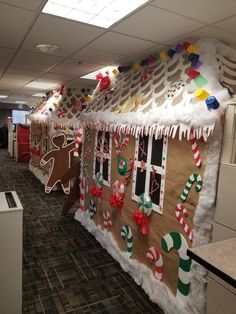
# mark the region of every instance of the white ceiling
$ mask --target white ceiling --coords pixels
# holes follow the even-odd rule
[[[37,100],[31,95],[43,90],[25,87],[25,85],[34,80],[74,86],[89,87],[94,85],[97,81],[80,79],[80,76],[108,65],[120,64],[143,57],[164,47],[168,47],[184,39],[203,37],[211,37],[218,38],[236,47],[236,0],[151,0],[121,21],[106,29],[42,13],[40,12],[48,0],[0,0],[0,94],[8,94],[8,98],[1,100],[3,102],[13,103],[17,100],[25,101],[31,104]],[[35,46],[41,43],[56,45],[60,48],[56,53],[49,55],[38,51]]]

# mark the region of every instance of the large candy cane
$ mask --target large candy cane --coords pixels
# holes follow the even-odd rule
[[[123,227],[121,229],[121,237],[124,241],[127,237],[127,251],[130,255],[130,256],[132,255],[133,245],[133,237],[131,229],[128,225],[123,225]]]
[[[195,164],[198,167],[202,166],[201,165],[201,158],[198,146],[196,140],[195,136],[194,136],[193,132],[191,132],[190,137],[191,145],[194,158]]]
[[[180,223],[187,235],[190,241],[194,240],[193,239],[193,234],[186,222],[184,220],[182,216],[182,214],[186,217],[188,217],[188,214],[186,208],[181,204],[177,204],[175,210],[176,217],[177,219]]]
[[[88,186],[87,181],[85,177],[82,177],[80,180],[80,185],[79,183],[80,191],[80,207],[79,207],[81,211],[85,211],[85,194],[88,193]]]
[[[197,184],[195,188],[195,191],[198,192],[201,190],[202,186],[202,180],[200,175],[195,173],[191,175],[190,176],[184,188],[184,190],[180,198],[181,202],[183,203],[186,199],[192,186],[195,181],[197,182]]]
[[[188,244],[187,243],[185,239],[182,235],[182,234],[175,232],[170,232],[163,237],[161,241],[162,241],[162,247],[165,252],[168,252],[173,248],[177,250],[179,255],[179,268],[178,275],[177,292],[177,296],[181,297],[185,297],[189,294],[190,286],[190,280],[189,275],[191,264],[191,260],[187,255]]]
[[[79,129],[77,136],[76,143],[75,142],[74,156],[77,157],[79,156],[79,147],[82,142],[82,136],[83,132],[82,129]]]
[[[108,229],[111,225],[112,227],[112,219],[110,214],[109,211],[105,210],[107,211],[103,211],[103,225],[105,229]]]
[[[148,250],[146,255],[149,262],[150,263],[156,262],[155,263],[155,271],[154,275],[156,279],[161,280],[162,280],[163,268],[163,260],[160,252],[158,248],[154,247],[150,247]]]
[[[89,203],[89,211],[90,219],[93,219],[93,217],[96,212],[96,205],[93,199],[91,199]]]

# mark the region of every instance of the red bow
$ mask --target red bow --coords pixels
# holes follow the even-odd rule
[[[148,221],[147,219],[142,212],[138,209],[136,209],[134,213],[132,218],[136,224],[140,227],[141,231],[141,232],[143,235],[147,235],[148,233]]]
[[[91,191],[92,196],[99,198],[103,197],[102,196],[102,188],[101,187],[97,187],[96,185],[94,186],[93,187]]]
[[[109,72],[107,70],[106,74],[108,75],[104,76],[103,75],[100,71],[96,76],[96,79],[99,80],[100,80],[100,84],[99,85],[100,91],[107,89],[108,89],[108,88],[111,84],[111,80],[109,76]]]
[[[122,208],[124,201],[122,198],[118,197],[117,197],[113,194],[112,194],[109,201],[112,207],[114,207],[120,209]]]

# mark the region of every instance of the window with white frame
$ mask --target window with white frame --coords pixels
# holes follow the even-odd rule
[[[163,215],[164,190],[165,184],[166,161],[167,155],[167,137],[163,137],[156,140],[154,136],[140,136],[136,139],[135,150],[135,154],[134,173],[132,189],[132,198],[136,201],[138,201],[139,195],[143,193],[150,196],[153,203],[153,210]]]
[[[110,186],[110,181],[111,161],[111,151],[112,139],[110,133],[105,131],[97,131],[96,134],[95,142],[94,161],[94,166],[93,175],[94,179],[97,172],[100,172],[103,176],[103,181],[104,185],[109,186]]]

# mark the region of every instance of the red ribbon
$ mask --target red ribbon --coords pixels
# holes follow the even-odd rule
[[[97,187],[96,185],[94,186],[93,187],[91,191],[92,196],[96,197],[101,199],[102,195],[102,188],[101,187]]]
[[[139,209],[136,209],[134,213],[132,218],[136,224],[140,227],[141,231],[141,232],[143,235],[147,235],[148,233],[148,220],[144,215]]]
[[[118,197],[113,194],[112,194],[109,201],[112,207],[114,207],[120,209],[122,208],[124,201],[122,198]]]

